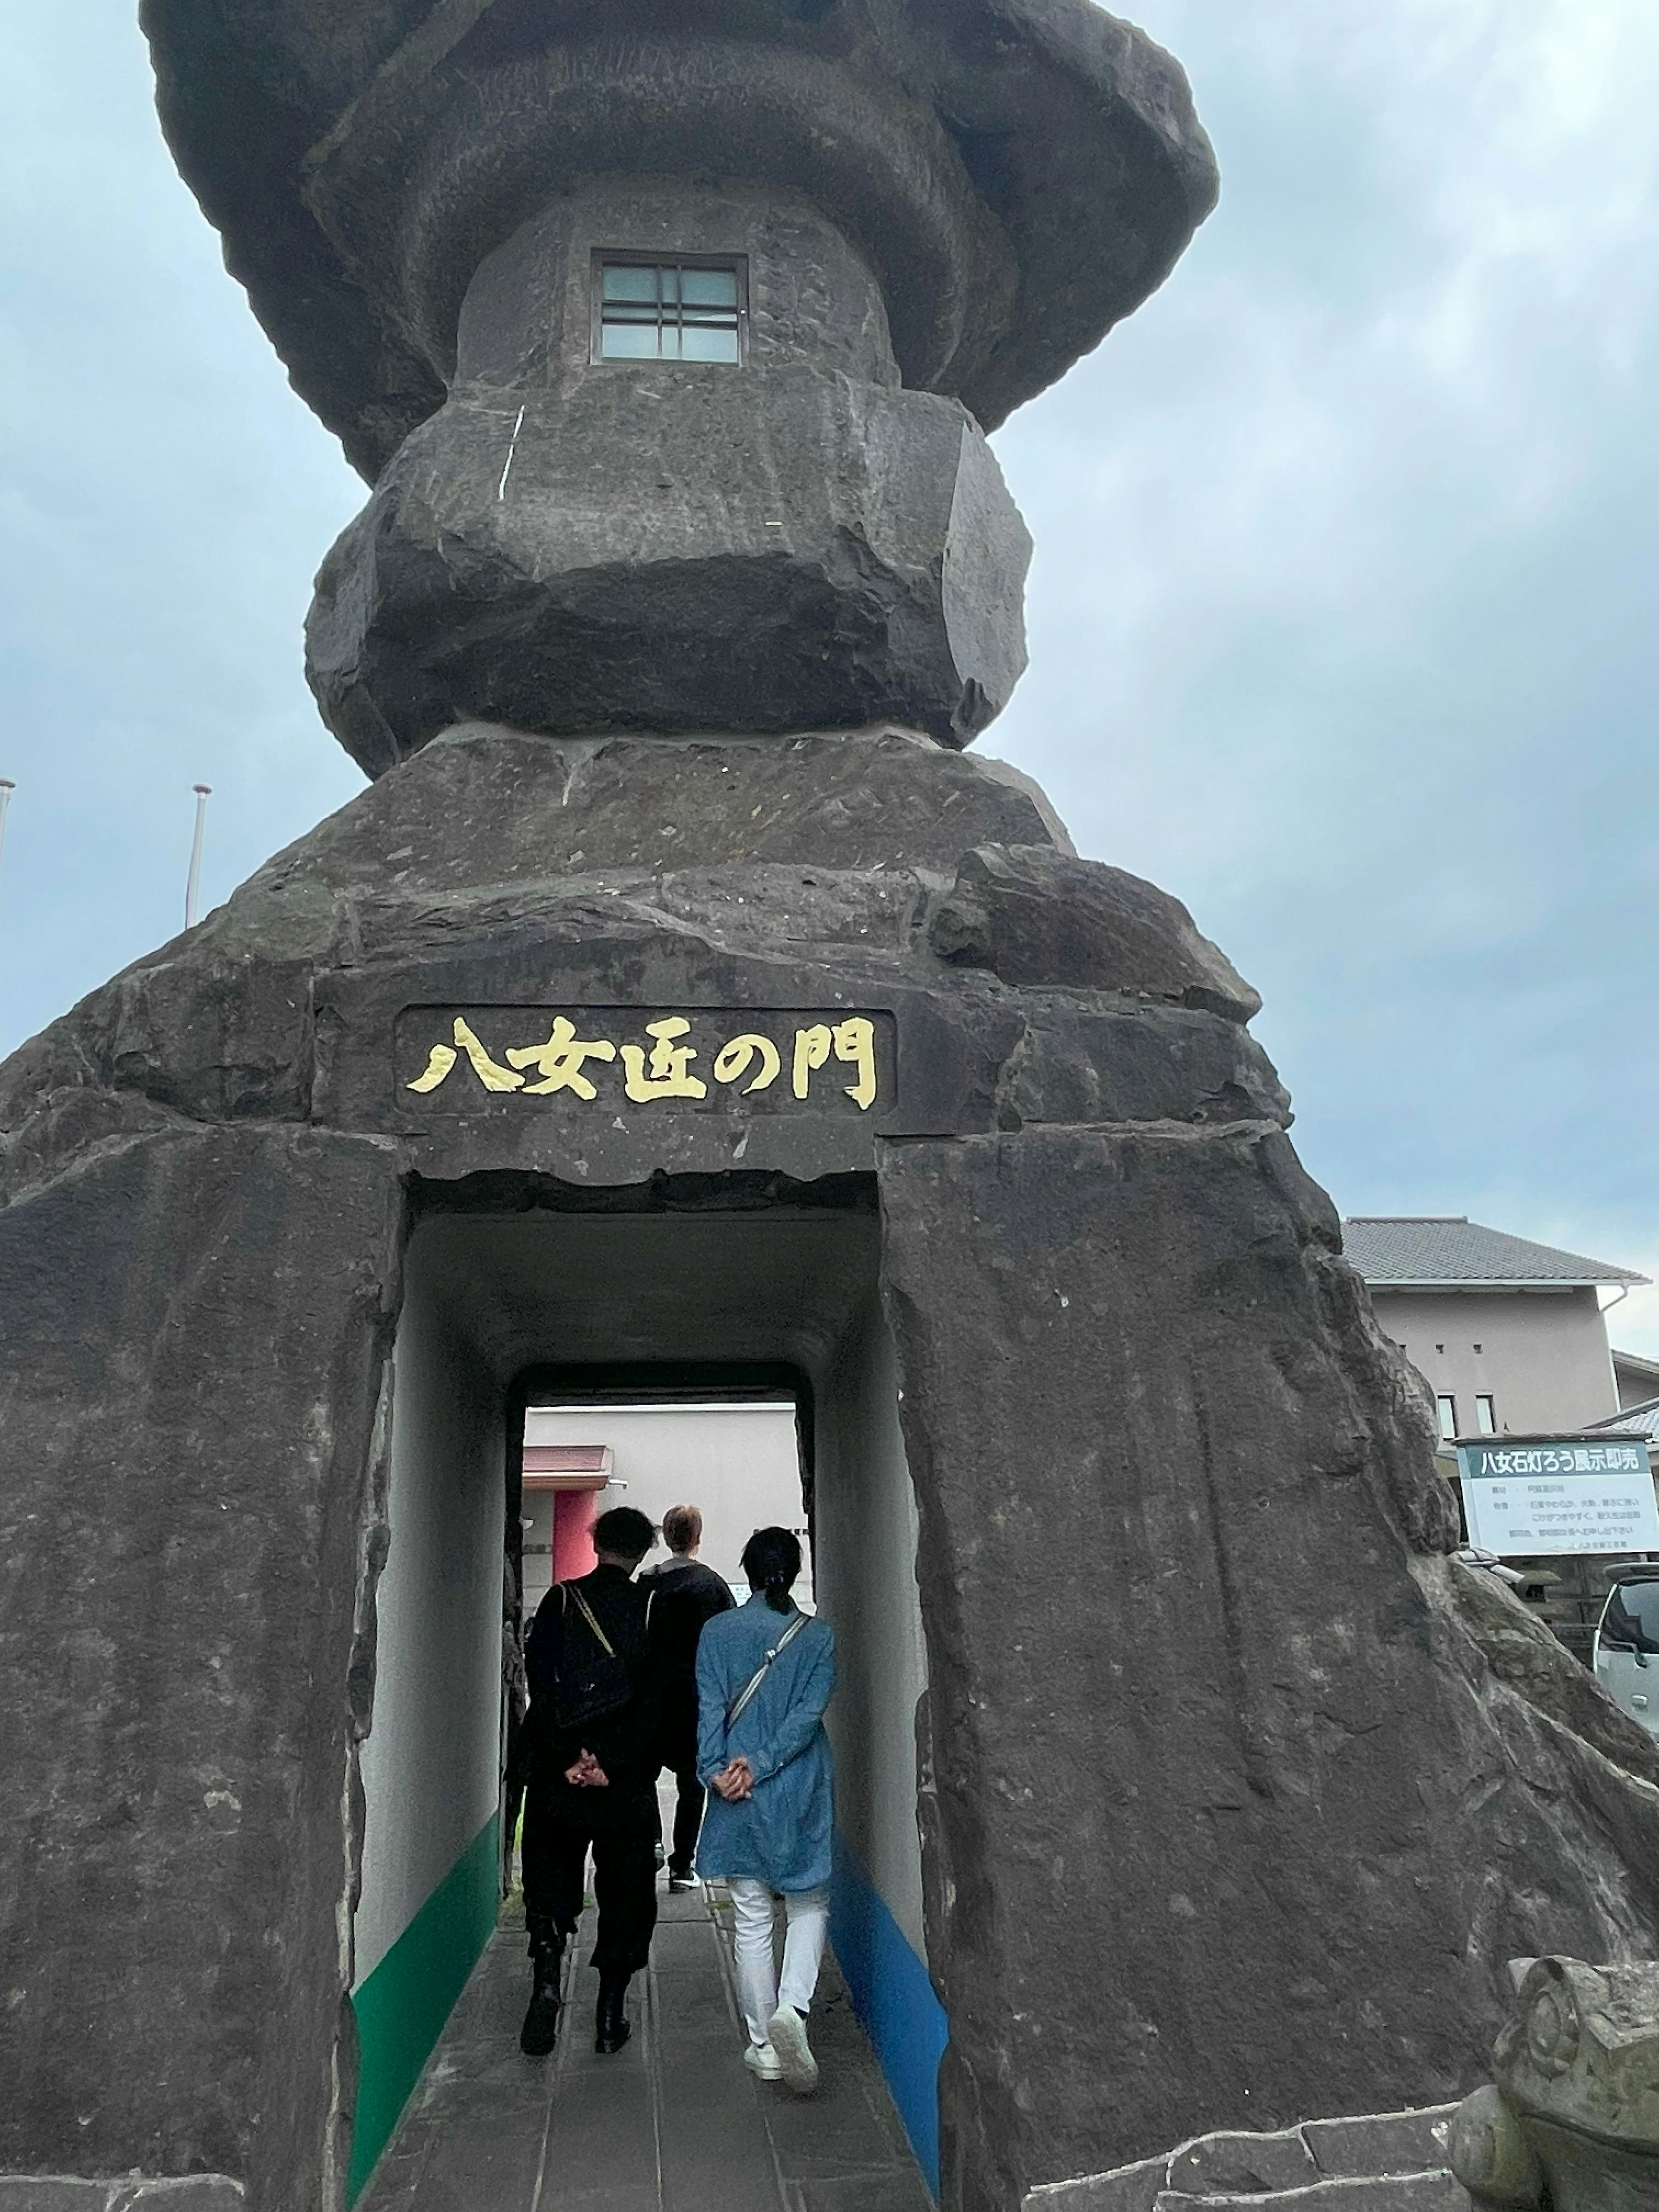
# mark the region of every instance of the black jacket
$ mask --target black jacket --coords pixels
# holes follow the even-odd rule
[[[554,1688],[562,1666],[584,1668],[604,1654],[564,1584],[555,1584],[538,1608],[526,1647],[526,1662],[531,1702],[526,1725],[531,1789],[577,1801],[595,1814],[620,1808],[618,1800],[655,1790],[659,1723],[658,1675],[647,1624],[647,1610],[654,1610],[650,1584],[639,1585],[621,1568],[602,1565],[568,1587],[580,1590],[630,1675],[635,1693],[627,1705],[576,1731],[561,1731],[554,1723]],[[610,1779],[608,1790],[574,1789],[562,1777],[584,1750],[591,1751]]]
[[[642,1579],[645,1589],[653,1593],[650,1634],[658,1680],[665,1764],[681,1764],[677,1753],[683,1749],[686,1765],[694,1759],[696,1724],[696,1653],[702,1628],[708,1620],[732,1607],[735,1601],[725,1579],[701,1562],[676,1559]]]

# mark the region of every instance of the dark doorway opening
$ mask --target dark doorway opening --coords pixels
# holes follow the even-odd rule
[[[656,1179],[644,1188],[602,1194],[512,1175],[414,1187],[392,1377],[373,1730],[362,1750],[363,1846],[353,1998],[361,2055],[352,2191],[362,2188],[495,1924],[505,1849],[503,1662],[519,1630],[523,1559],[502,1561],[523,1523],[524,1408],[536,1398],[618,1403],[673,1393],[711,1403],[752,1393],[787,1394],[797,1407],[805,1514],[811,1533],[817,1601],[836,1626],[842,1663],[830,1724],[837,1757],[837,1871],[832,1941],[924,2172],[937,2172],[936,2069],[945,2027],[926,1972],[916,1803],[915,1712],[926,1677],[915,1571],[915,1518],[897,1420],[898,1385],[879,1296],[879,1231],[873,1176],[843,1176],[808,1185],[738,1175]]]

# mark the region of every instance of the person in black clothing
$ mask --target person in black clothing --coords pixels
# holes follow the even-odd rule
[[[534,1985],[520,2043],[527,2055],[545,2056],[556,2039],[562,1955],[583,1911],[587,1854],[592,1852],[599,1928],[592,1961],[600,1976],[595,2050],[603,2054],[619,2051],[630,2035],[624,1999],[631,1976],[646,1965],[656,1917],[657,1775],[659,1719],[650,1640],[650,1598],[632,1577],[655,1536],[646,1516],[626,1506],[601,1514],[592,1531],[599,1563],[590,1575],[551,1589],[538,1609],[525,1655],[531,1701],[525,1724],[526,1782],[521,1871]],[[623,1697],[595,1717],[571,1725],[561,1710],[582,1698],[604,1704],[620,1689]]]
[[[698,1715],[696,1666],[698,1641],[705,1621],[733,1607],[735,1600],[725,1579],[696,1559],[703,1525],[698,1507],[677,1504],[665,1514],[661,1530],[672,1558],[641,1578],[653,1592],[652,1644],[658,1672],[661,1725],[660,1764],[674,1773],[677,1792],[672,1845],[668,1862],[669,1889],[679,1893],[693,1887],[695,1851],[707,1796],[696,1776]]]

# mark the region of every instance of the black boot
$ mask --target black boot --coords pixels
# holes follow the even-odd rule
[[[533,1971],[532,1995],[520,2033],[520,2049],[526,2056],[544,2057],[554,2049],[561,2007],[560,1980],[564,1938],[556,1930],[538,1925],[531,1929],[530,1948]]]
[[[629,1974],[602,1974],[596,2016],[595,2051],[601,2055],[610,2055],[620,2051],[630,2037],[631,2028],[626,2014],[625,2000],[630,1978]]]

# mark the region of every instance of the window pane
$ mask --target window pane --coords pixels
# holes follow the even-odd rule
[[[1496,1433],[1494,1400],[1491,1395],[1478,1395],[1475,1401],[1478,1430],[1480,1434],[1488,1435]]]
[[[679,272],[682,289],[681,295],[687,305],[722,307],[734,312],[738,305],[738,286],[736,271],[729,270],[685,269]]]
[[[620,325],[607,322],[603,329],[601,352],[603,359],[655,358],[659,356],[659,331],[654,323],[641,325]]]
[[[599,267],[599,358],[620,360],[665,359],[737,364],[742,358],[739,322],[739,271],[734,268],[687,268],[678,263],[647,264],[602,261]]]
[[[738,331],[735,327],[714,328],[688,325],[681,331],[681,357],[684,360],[735,363],[739,360]]]
[[[654,303],[658,296],[657,287],[659,272],[654,268],[607,264],[603,270],[603,298],[606,301],[632,301]]]
[[[1647,1653],[1659,1653],[1659,1583],[1647,1582],[1619,1584],[1610,1594],[1601,1631],[1605,1641],[1624,1644]]]
[[[1451,1438],[1458,1433],[1455,1397],[1443,1395],[1436,1398],[1440,1434],[1443,1438]]]

